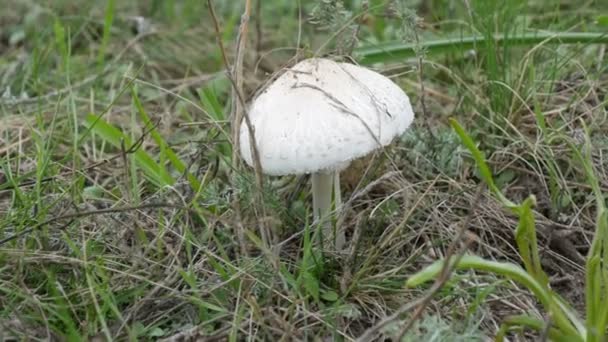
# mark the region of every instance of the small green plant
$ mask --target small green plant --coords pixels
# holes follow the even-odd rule
[[[469,269],[493,273],[516,282],[530,290],[546,311],[550,319],[548,323],[539,318],[526,314],[509,317],[503,323],[496,337],[496,341],[502,341],[511,328],[527,327],[540,332],[547,331],[549,338],[555,341],[576,341],[595,342],[606,341],[606,328],[608,324],[608,266],[606,258],[608,251],[608,215],[605,207],[604,198],[592,166],[590,146],[588,133],[583,154],[570,143],[576,157],[583,166],[587,178],[596,198],[597,210],[596,231],[587,257],[586,268],[586,319],[582,319],[571,305],[551,288],[547,277],[540,264],[534,217],[532,210],[536,200],[532,194],[520,204],[513,203],[503,195],[493,179],[491,171],[485,161],[485,157],[462,127],[455,120],[451,120],[452,126],[474,158],[482,179],[501,203],[519,217],[519,223],[515,232],[515,239],[524,267],[512,263],[492,261],[471,255],[465,255],[453,265],[456,269],[463,270]],[[409,278],[405,284],[409,287],[416,287],[434,278],[439,275],[445,262],[453,261],[439,260]]]
[[[311,24],[316,25],[319,29],[336,33],[335,41],[338,54],[348,53],[357,41],[357,35],[358,29],[353,17],[353,13],[346,8],[342,0],[319,0],[313,10],[310,19]]]
[[[130,141],[133,140],[120,130],[112,125],[101,117],[90,113],[86,118],[87,127],[100,136],[105,141],[117,148],[125,147],[131,149],[134,156],[135,163],[151,181],[160,186],[175,184],[175,179],[165,167],[165,164],[171,164],[179,173],[187,173],[187,178],[193,190],[197,190],[201,188],[201,183],[187,170],[187,166],[185,162],[181,160],[155,128],[151,119],[142,105],[137,93],[134,89],[132,92],[134,106],[140,116],[146,127],[150,128],[149,133],[160,149],[160,163],[157,163],[152,156],[145,151],[139,148],[142,143]]]
[[[462,342],[483,341],[488,339],[481,331],[478,324],[472,324],[468,322],[447,322],[439,316],[429,315],[416,322],[410,331],[402,337],[400,341],[419,341],[438,342],[443,341]],[[396,335],[400,333],[399,325],[395,323],[394,327],[389,325],[386,329],[389,334],[393,329]]]
[[[409,131],[402,137],[402,141],[408,146],[411,146],[412,152],[403,155],[411,163],[416,163],[416,170],[421,170],[427,174],[432,174],[439,171],[451,177],[456,177],[460,171],[463,160],[463,154],[464,150],[458,143],[459,138],[450,128],[438,129],[432,138],[429,131],[425,129],[413,129]],[[432,147],[426,142],[434,138],[434,144]],[[417,162],[418,156],[426,156],[423,160]]]

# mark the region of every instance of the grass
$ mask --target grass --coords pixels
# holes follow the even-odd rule
[[[408,287],[430,265],[446,256],[463,223],[472,242],[463,263],[417,316],[410,310],[394,318],[373,336],[435,341],[480,340],[503,334],[511,340],[558,339],[554,327],[565,320],[546,307],[557,296],[572,305],[571,311],[583,319],[601,323],[602,309],[585,304],[585,296],[603,294],[601,248],[607,239],[593,239],[608,188],[607,162],[608,62],[606,55],[608,6],[602,1],[393,1],[371,0],[365,12],[360,1],[350,0],[338,9],[314,10],[320,1],[277,1],[254,4],[244,61],[246,97],[295,56],[348,54],[354,42],[353,59],[390,76],[410,95],[417,117],[414,126],[384,153],[356,162],[341,175],[347,209],[340,218],[351,245],[343,254],[315,249],[307,177],[265,178],[261,194],[251,168],[234,168],[229,132],[230,90],[208,9],[202,1],[55,1],[51,4],[0,0],[0,95],[0,240],[6,240],[0,246],[0,340],[145,340],[206,338],[212,340],[352,340],[427,293],[425,286]],[[214,1],[229,58],[232,62],[243,2]],[[521,228],[517,207],[532,195],[535,205],[521,205],[535,232]],[[260,238],[259,225],[270,226],[277,240],[270,251]],[[477,199],[477,190],[483,182],[491,185]],[[421,112],[421,88],[425,95],[426,113]],[[460,130],[450,125],[450,117],[458,121]]]

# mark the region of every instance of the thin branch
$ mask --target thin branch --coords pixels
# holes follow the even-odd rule
[[[262,1],[264,0],[257,0],[256,5],[256,22],[255,26],[256,30],[256,60],[258,60],[261,54],[263,38],[262,23]]]
[[[296,45],[296,56],[298,56],[300,51],[301,46],[302,32],[302,25],[303,21],[302,14],[302,7],[301,0],[297,0],[298,12],[298,29]]]
[[[368,0],[364,0],[361,5],[362,11],[362,13],[358,19],[356,20],[357,24],[353,34],[351,43],[347,50],[343,53],[347,56],[352,56],[352,54],[359,40],[359,36],[363,22],[364,24],[365,15],[367,15],[369,10],[369,4]]]
[[[421,43],[418,31],[418,18],[416,15],[413,25],[412,30],[416,48],[418,51],[416,52],[417,56],[418,72],[418,81],[420,85],[420,101],[422,113],[423,121],[426,127],[426,130],[429,134],[431,142],[431,151],[433,151],[437,145],[437,139],[435,135],[429,122],[430,117],[428,114],[426,103],[426,94],[424,80],[424,53],[421,47]]]
[[[252,157],[256,180],[256,184],[258,188],[257,195],[260,196],[259,203],[263,203],[263,181],[262,170],[256,142],[254,129],[246,109],[246,102],[243,93],[243,55],[245,51],[245,46],[251,9],[251,0],[246,0],[245,6],[245,10],[241,18],[241,23],[237,39],[236,55],[234,68],[232,69],[228,61],[225,48],[221,40],[221,31],[218,19],[214,9],[212,0],[207,0],[210,12],[214,25],[216,36],[221,52],[226,69],[227,77],[232,85],[232,105],[233,112],[231,113],[232,135],[233,149],[232,162],[233,170],[239,170],[240,162],[240,128],[243,118],[248,130]],[[235,209],[240,227],[237,232],[242,249],[245,249],[242,223],[241,218],[238,194],[233,204]],[[259,223],[262,240],[267,248],[269,245],[269,232],[266,228],[262,219]]]
[[[241,17],[241,24],[238,32],[236,46],[236,53],[235,60],[232,72],[232,76],[234,85],[232,91],[232,114],[231,112],[232,126],[233,152],[233,166],[235,170],[238,169],[240,158],[239,159],[240,145],[240,128],[246,106],[244,99],[243,82],[243,62],[251,8],[251,0],[246,0],[244,12]],[[228,65],[225,66],[229,69]]]
[[[216,35],[216,39],[221,52],[223,63],[227,69],[228,74],[230,69],[229,64],[226,53],[226,50],[223,44],[220,26],[219,25],[212,1],[213,0],[207,0],[208,5],[211,17],[212,17],[215,31]]]
[[[130,191],[129,190],[129,183],[130,175],[128,159],[127,149],[125,145],[125,141],[123,137],[121,137],[120,142],[120,146],[121,150],[120,154],[122,158],[123,166],[123,172],[125,191],[126,195],[127,203],[131,203],[132,200],[131,195],[132,195]]]
[[[242,79],[242,55],[240,58],[238,55],[244,53],[244,47],[250,8],[250,0],[246,0],[246,9],[243,15],[237,45],[237,63],[234,72],[230,72],[231,68],[227,58],[226,51],[221,39],[221,30],[219,24],[213,5],[212,0],[207,0],[210,11],[214,24],[215,31],[225,67],[227,71],[227,76],[233,87],[233,100],[240,105],[241,117],[238,119],[236,114],[232,116],[233,134],[233,163],[240,158],[238,154],[239,147],[239,135],[233,132],[239,132],[242,119],[244,119],[249,132],[250,144],[252,151],[254,169],[256,173],[256,178],[261,190],[262,182],[262,176],[261,165],[255,139],[254,129],[249,118],[246,108],[246,102],[242,90],[242,80],[239,87],[239,81],[234,78],[238,75]],[[235,106],[233,106],[233,111],[237,111]],[[240,62],[240,67],[237,66]]]

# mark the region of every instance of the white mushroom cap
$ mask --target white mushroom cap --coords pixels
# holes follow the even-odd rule
[[[409,99],[402,89],[385,76],[365,68],[351,64],[335,62],[327,59],[311,58],[300,62],[281,75],[253,101],[248,114],[254,129],[257,147],[263,172],[272,175],[300,174],[345,168],[351,160],[361,157],[389,143],[408,128],[414,117]],[[244,119],[240,128],[240,148],[242,156],[249,165],[253,165],[249,133]]]

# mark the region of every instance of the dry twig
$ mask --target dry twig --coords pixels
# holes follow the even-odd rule
[[[243,92],[243,58],[248,29],[248,25],[251,11],[251,0],[246,0],[245,5],[245,10],[241,18],[241,22],[237,39],[236,54],[234,67],[231,68],[227,58],[226,51],[221,39],[221,31],[217,17],[213,5],[212,0],[208,0],[209,10],[213,20],[216,35],[226,69],[227,76],[232,85],[232,111],[231,116],[233,152],[232,159],[233,170],[238,171],[240,167],[240,130],[241,122],[244,120],[249,133],[250,144],[256,179],[258,202],[263,204],[263,179],[261,165],[257,145],[255,141],[255,132],[246,110],[245,98]],[[244,230],[238,196],[237,195],[233,204],[237,215],[238,223],[237,235],[241,246],[241,251],[246,253],[246,247],[244,235]],[[270,247],[270,230],[268,230],[263,220],[259,220],[260,234],[265,247]],[[262,216],[264,216],[264,210],[262,207]],[[236,175],[232,180],[236,182]]]

